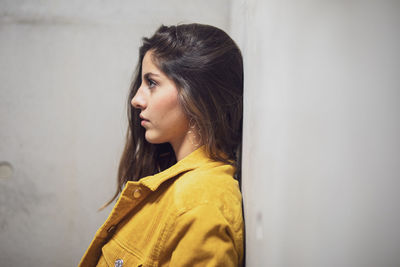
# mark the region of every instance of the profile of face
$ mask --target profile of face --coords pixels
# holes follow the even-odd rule
[[[145,137],[148,142],[153,144],[157,144],[169,142],[173,146],[182,144],[185,139],[188,132],[189,122],[178,100],[178,90],[174,82],[167,76],[154,64],[152,59],[153,53],[149,50],[145,55],[142,62],[142,82],[136,93],[131,101],[133,107],[140,110],[141,126],[146,128]]]

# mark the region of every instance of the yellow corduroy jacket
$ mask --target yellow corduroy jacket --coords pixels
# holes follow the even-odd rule
[[[136,182],[127,182],[117,202],[105,223],[101,226],[80,262],[79,266],[187,266],[241,266],[243,259],[243,237],[244,227],[242,214],[241,195],[237,181],[233,179],[234,167],[220,162],[212,161],[206,154],[203,146],[169,168],[155,175],[143,178]]]

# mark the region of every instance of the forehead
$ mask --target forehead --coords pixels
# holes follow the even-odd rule
[[[149,72],[157,74],[162,74],[162,71],[155,65],[153,57],[153,52],[151,51],[147,51],[142,61],[142,73],[143,75]]]

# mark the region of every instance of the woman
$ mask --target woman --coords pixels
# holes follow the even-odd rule
[[[108,219],[98,231],[81,261],[79,266],[240,266],[243,261],[243,221],[239,186],[242,124],[243,67],[241,53],[234,41],[223,31],[212,26],[196,24],[165,27],[161,26],[151,38],[144,38],[139,53],[139,62],[130,92],[128,108],[129,124],[126,143],[119,167],[117,192],[107,205],[120,196]]]

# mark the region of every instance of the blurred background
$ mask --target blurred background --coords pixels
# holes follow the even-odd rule
[[[0,266],[76,266],[99,226],[103,223],[111,209],[96,211],[114,194],[119,157],[122,152],[127,121],[125,112],[129,85],[136,63],[142,36],[149,36],[161,25],[196,22],[214,25],[228,32],[242,49],[245,63],[245,89],[243,175],[243,191],[246,221],[247,266],[350,266],[400,266],[400,23],[400,0],[338,1],[329,0],[287,1],[258,0],[132,1],[0,0]]]
[[[151,36],[162,23],[167,25],[190,22],[208,23],[228,30],[230,6],[228,1],[203,0],[199,1],[112,1],[92,0],[86,1],[18,0],[0,1],[0,160],[1,164],[0,193],[0,266],[76,266],[89,244],[99,226],[104,222],[113,205],[101,212],[96,211],[115,193],[117,168],[124,143],[125,132],[127,127],[126,108],[128,89],[138,59],[138,50],[143,36]]]

